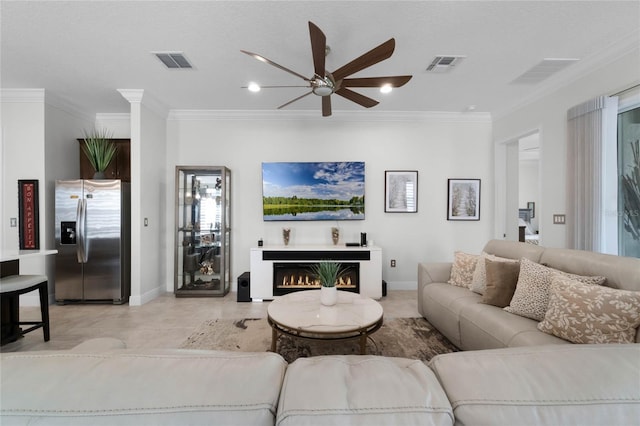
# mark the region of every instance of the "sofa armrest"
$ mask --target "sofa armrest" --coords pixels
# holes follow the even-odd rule
[[[446,283],[449,279],[451,274],[452,262],[427,262],[418,264],[418,281],[417,296],[419,312],[422,312],[422,294],[425,286],[432,283]]]
[[[450,279],[452,264],[452,262],[432,262],[428,263],[418,263],[418,284],[419,286],[437,282],[446,283]]]

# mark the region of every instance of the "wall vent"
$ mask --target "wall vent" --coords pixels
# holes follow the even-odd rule
[[[439,55],[434,58],[431,63],[426,70],[428,72],[439,72],[437,73],[447,72],[451,70],[463,60],[467,56],[451,55]]]
[[[172,69],[191,69],[192,65],[190,63],[186,58],[182,52],[152,52],[167,68]]]
[[[512,81],[511,84],[530,84],[530,85],[539,83],[554,74],[558,72],[579,60],[580,59],[566,58],[546,58]]]

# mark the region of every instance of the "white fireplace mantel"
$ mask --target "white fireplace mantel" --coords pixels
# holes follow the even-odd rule
[[[360,260],[346,259],[346,261],[360,264],[360,294],[379,300],[382,296],[382,251],[380,247],[373,246],[365,247],[349,247],[342,245],[291,245],[289,246],[267,246],[251,248],[250,259],[250,295],[253,300],[273,300],[273,266],[274,262],[282,263],[307,261],[307,255],[314,253],[331,252],[332,260],[341,260],[340,255],[344,253],[345,255],[361,253],[370,255],[368,260]],[[278,255],[282,255],[287,259],[270,260],[265,258],[274,253]],[[295,259],[297,255],[301,255],[299,259]]]

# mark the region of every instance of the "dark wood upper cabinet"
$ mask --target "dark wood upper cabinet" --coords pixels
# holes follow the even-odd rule
[[[124,182],[131,182],[130,163],[130,139],[111,139],[117,145],[117,151],[113,159],[105,171],[106,179],[120,179]],[[78,139],[80,146],[79,154],[80,164],[80,179],[92,179],[95,172],[82,148],[85,139]]]

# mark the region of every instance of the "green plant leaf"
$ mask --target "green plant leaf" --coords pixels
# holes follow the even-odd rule
[[[99,130],[95,129],[90,133],[84,131],[85,136],[82,148],[89,161],[96,172],[103,172],[108,166],[117,152],[117,146],[111,141],[112,137],[112,133],[105,129]]]

